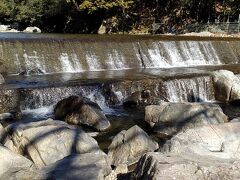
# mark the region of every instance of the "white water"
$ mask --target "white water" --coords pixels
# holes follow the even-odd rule
[[[98,46],[88,47],[83,48],[81,45],[71,48],[71,44],[67,44],[65,49],[56,50],[56,52],[49,52],[52,50],[44,49],[39,49],[27,50],[23,49],[22,51],[13,48],[12,50],[14,58],[14,63],[19,73],[24,69],[33,69],[38,68],[47,73],[58,72],[67,72],[98,71],[107,69],[110,70],[116,70],[136,68],[146,67],[147,68],[160,68],[183,67],[203,65],[217,65],[224,64],[224,62],[219,56],[215,46],[209,41],[155,41],[147,43],[137,42],[132,42],[131,45],[127,44],[129,48],[129,52],[125,52],[124,45],[115,45],[114,47],[110,46],[104,47],[100,51]],[[229,46],[229,50],[234,54],[233,50]]]
[[[25,65],[26,69],[30,70],[33,69],[40,69],[44,72],[46,72],[45,61],[45,59],[43,55],[39,55],[37,51],[34,50],[31,54],[28,54],[24,51],[23,57],[25,61]],[[18,56],[16,55],[18,67],[20,66]]]
[[[170,102],[189,102],[187,101],[194,102],[204,102],[213,101],[215,100],[213,92],[213,86],[211,82],[211,78],[209,77],[198,77],[200,78],[186,79],[180,79],[172,80],[164,82],[167,98]]]

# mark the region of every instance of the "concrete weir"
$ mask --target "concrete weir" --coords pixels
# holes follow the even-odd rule
[[[0,72],[10,74],[17,74],[25,70],[40,69],[44,72],[48,73],[71,72],[93,71],[110,70],[117,70],[143,68],[161,68],[184,67],[204,65],[214,65],[235,64],[239,62],[240,56],[240,43],[236,39],[230,38],[201,38],[179,37],[151,36],[106,36],[72,35],[33,35],[11,34],[7,33],[0,36]]]

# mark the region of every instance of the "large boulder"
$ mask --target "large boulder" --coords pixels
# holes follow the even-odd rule
[[[220,159],[240,159],[240,151],[239,147],[240,141],[240,123],[236,122],[237,123],[228,123],[216,125],[208,125],[187,130],[178,134],[165,143],[164,146],[160,150],[161,152],[168,153],[168,152],[175,153],[192,153],[203,156],[207,156],[216,157]]]
[[[147,152],[152,152],[158,149],[158,144],[151,139],[141,128],[136,125],[126,131],[127,130],[122,131],[114,137],[111,144],[108,149],[109,149],[108,156],[110,161],[112,165],[117,166],[121,164],[125,164],[130,165],[136,163],[143,154]]]
[[[151,153],[147,153],[139,161],[134,173],[135,177],[132,179],[153,180],[160,180],[165,179],[163,180],[178,179],[188,180],[207,179],[213,179],[211,180],[220,179],[240,179],[240,161],[232,160],[233,161],[225,160],[220,160],[216,158],[205,156],[198,156],[194,154],[173,154]]]
[[[75,154],[64,158],[64,159],[60,160],[55,163],[50,165],[43,168],[34,179],[37,180],[49,179],[66,180],[75,180],[73,179],[82,180],[103,180],[111,171],[111,167],[109,163],[106,155],[95,153],[87,153],[85,154],[80,154],[82,155]]]
[[[24,122],[16,123],[10,125],[6,128],[8,132],[11,136],[16,151],[21,154],[27,154],[38,167],[42,167],[48,165],[74,153],[78,153],[80,154],[92,152],[102,152],[99,148],[96,140],[95,140],[84,132],[82,129],[71,126],[64,122],[49,119],[43,121],[23,123]]]
[[[149,123],[153,130],[163,137],[168,137],[173,135],[179,132],[179,131],[207,124],[216,124],[223,123],[228,121],[228,117],[224,114],[221,108],[217,105],[208,104],[190,103],[177,103],[161,102],[160,105],[150,105],[145,108],[145,121]]]
[[[221,70],[213,72],[212,76],[213,76],[215,92],[215,96],[216,100],[217,100],[225,102],[239,100],[240,98],[240,79],[236,76],[235,76],[233,72],[225,70]]]
[[[71,96],[65,99],[64,99],[57,103],[54,110],[55,117],[58,119],[64,120],[68,123],[77,125],[81,125],[81,124],[85,125],[90,126],[100,131],[104,131],[110,127],[110,122],[109,122],[99,106],[95,103],[86,98],[85,98],[78,96]]]
[[[34,174],[35,168],[33,162],[24,157],[13,152],[8,149],[0,144],[0,178],[1,180],[8,179],[14,179],[12,180],[21,179],[31,179],[32,175]]]

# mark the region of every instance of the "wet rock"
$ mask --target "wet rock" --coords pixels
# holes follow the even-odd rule
[[[156,150],[157,148],[158,150],[158,144],[151,139],[141,128],[136,125],[126,131],[127,130],[122,131],[114,137],[111,144],[108,149],[109,149],[108,156],[110,161],[112,165],[117,166],[121,164],[125,164],[129,165],[133,164],[139,160],[140,156],[147,152],[151,152]]]
[[[228,161],[230,160],[220,160],[216,158],[205,156],[198,156],[194,154],[173,154],[151,153],[146,153],[140,160],[134,173],[135,175],[134,179],[152,180],[171,179],[182,179],[186,180],[199,179],[239,179],[240,175],[240,161],[234,160]]]
[[[163,137],[168,137],[174,135],[180,131],[195,127],[200,126],[207,124],[216,124],[223,123],[228,121],[228,117],[224,114],[221,108],[217,105],[208,104],[190,103],[177,103],[161,102],[160,105],[150,105],[145,108],[145,121],[149,123],[153,130]]]
[[[23,75],[27,76],[34,75],[41,75],[46,73],[42,70],[37,68],[36,69],[32,69],[23,71],[24,72],[19,73],[19,75]]]
[[[27,154],[33,161],[38,167],[42,167],[48,165],[74,153],[78,153],[80,154],[92,152],[102,152],[99,148],[97,142],[93,138],[88,135],[81,129],[71,126],[64,122],[48,119],[48,120],[33,122],[25,122],[16,123],[9,125],[6,129],[11,136],[14,146],[18,153],[23,154]]]
[[[41,33],[41,30],[37,27],[28,27],[22,32],[31,33]]]
[[[215,71],[212,76],[213,76],[215,92],[215,96],[216,100],[222,101],[225,102],[239,100],[240,98],[240,79],[236,76],[235,76],[233,72],[225,70],[218,70],[220,71]]]
[[[28,159],[20,155],[16,154],[0,144],[0,179],[4,180],[5,179],[31,179],[34,173],[35,169],[34,164]]]
[[[183,153],[182,152],[188,153],[192,153],[203,156],[207,156],[216,157],[222,159],[240,159],[240,152],[239,148],[240,138],[240,133],[239,129],[240,127],[240,123],[236,122],[237,123],[227,123],[216,125],[208,125],[187,130],[178,134],[168,141],[164,145],[160,150],[162,152]]]
[[[141,91],[137,91],[133,93],[128,97],[124,100],[123,105],[124,107],[131,108],[141,105],[145,105],[143,104],[147,103],[148,97],[149,99],[151,95],[149,90],[142,90],[144,91],[139,92]]]
[[[60,160],[55,163],[48,166],[42,169],[34,179],[36,180],[51,179],[65,180],[69,179],[69,180],[73,179],[84,180],[103,180],[111,171],[111,167],[109,163],[108,164],[107,156],[103,154],[91,153],[85,153],[87,154],[83,154],[79,155],[77,154],[66,157],[64,159]]]
[[[71,96],[67,98],[62,100],[63,101],[58,102],[54,110],[55,117],[58,119],[66,120],[65,121],[72,124],[81,125],[81,124],[90,126],[100,131],[104,131],[110,127],[110,122],[109,122],[99,106],[95,103],[86,98],[85,98],[78,96]]]

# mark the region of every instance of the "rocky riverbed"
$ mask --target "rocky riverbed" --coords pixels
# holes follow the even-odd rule
[[[97,179],[101,180],[124,179],[240,179],[239,160],[240,156],[239,145],[240,112],[239,105],[240,94],[239,77],[229,70],[220,70],[206,74],[211,80],[215,102],[192,102],[193,99],[197,100],[198,98],[185,99],[181,102],[172,102],[167,98],[163,98],[160,92],[154,94],[156,81],[164,84],[164,81],[154,79],[150,81],[139,80],[126,83],[117,82],[111,84],[111,91],[107,93],[109,98],[106,103],[115,113],[106,112],[100,101],[83,94],[77,94],[72,90],[67,92],[67,97],[50,96],[46,93],[58,91],[56,87],[50,90],[41,90],[41,94],[45,94],[42,99],[50,99],[44,103],[55,102],[50,113],[42,120],[43,116],[35,117],[26,115],[26,110],[22,111],[18,100],[13,106],[8,100],[7,95],[12,98],[20,96],[21,102],[28,97],[41,97],[34,95],[34,89],[27,89],[28,94],[23,97],[24,93],[4,91],[6,98],[1,97],[0,134],[0,179]],[[120,98],[121,87],[134,87],[139,81],[142,85]],[[195,94],[190,92],[191,97]]]

